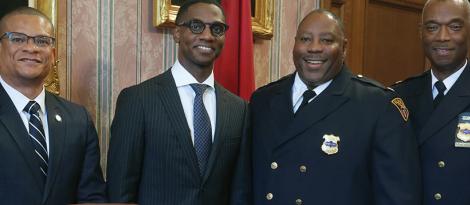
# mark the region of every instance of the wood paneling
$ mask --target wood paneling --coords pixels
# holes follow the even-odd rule
[[[361,74],[379,81],[385,85],[389,85],[395,82],[417,74],[423,72],[425,63],[419,33],[420,13],[425,0],[367,0],[341,1],[327,0],[322,5],[322,7],[330,10],[342,18],[345,25],[346,35],[348,39],[348,53],[346,62],[355,73]]]

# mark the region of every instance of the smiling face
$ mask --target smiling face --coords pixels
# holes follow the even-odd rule
[[[299,26],[295,40],[295,43],[293,51],[293,59],[297,72],[304,83],[311,88],[333,79],[341,69],[344,60],[346,41],[337,21],[331,16],[326,13],[319,12],[315,12],[310,14],[303,20]]]
[[[23,45],[18,45],[11,42],[6,38],[0,39],[0,74],[5,81],[11,86],[15,88],[30,86],[42,86],[44,80],[47,76],[54,60],[54,49],[52,46],[44,47],[39,47],[35,45],[32,39],[29,39],[27,43]],[[48,21],[42,17],[34,15],[18,14],[5,17],[6,18],[0,28],[1,35],[6,32],[16,32],[25,34],[29,36],[53,36],[53,31],[52,27]]]
[[[174,32],[174,38],[177,43],[179,43],[178,55],[178,59],[185,68],[190,70],[201,69],[212,69],[214,61],[219,55],[224,45],[225,39],[225,35],[217,37],[213,36],[208,25],[206,27],[201,34],[194,34],[187,26],[177,26]],[[197,3],[190,6],[180,21],[184,22],[196,19],[206,23],[220,22],[225,23],[224,15],[220,9],[216,5],[204,3]]]
[[[445,77],[450,75],[461,67],[465,62],[467,53],[468,25],[468,13],[464,4],[464,3],[458,0],[453,0],[449,1],[430,1],[423,10],[422,25],[422,42],[425,55],[429,58],[433,70]]]

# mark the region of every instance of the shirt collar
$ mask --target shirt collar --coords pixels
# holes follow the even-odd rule
[[[195,83],[199,83],[192,74],[187,71],[180,63],[177,59],[176,61],[172,68],[171,69],[172,74],[175,81],[176,87],[180,87],[189,85]],[[207,85],[211,87],[212,88],[214,88],[214,76],[213,71],[212,71],[208,78],[203,82],[201,83]]]
[[[4,81],[0,75],[0,82],[3,87],[9,96],[18,112],[21,113],[29,101],[33,100],[37,102],[40,106],[42,112],[44,113],[46,112],[45,101],[45,90],[43,86],[43,88],[39,95],[34,99],[30,99]]]
[[[447,93],[455,83],[463,71],[467,64],[467,60],[466,58],[464,65],[451,75],[442,81],[446,87],[445,93]],[[438,80],[435,76],[435,75],[431,68],[432,77],[432,81],[431,88],[434,89],[434,85]]]
[[[308,88],[306,84],[301,80],[299,75],[298,72],[296,72],[294,82],[292,89],[293,106],[298,101],[299,101],[303,94]],[[329,85],[333,80],[329,80],[329,81],[319,85],[312,90],[317,94],[317,96],[321,94]]]

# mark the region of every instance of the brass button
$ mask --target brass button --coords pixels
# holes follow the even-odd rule
[[[302,205],[302,200],[300,199],[296,199],[295,203],[296,201],[296,205]]]
[[[272,200],[273,198],[273,194],[272,193],[268,193],[266,196],[267,201],[268,200]]]
[[[445,162],[443,161],[439,161],[438,164],[439,169],[440,168],[444,168],[445,166]]]
[[[307,171],[307,167],[305,165],[301,165],[303,166],[300,166],[299,170],[301,171],[299,172],[305,173]]]
[[[275,170],[276,169],[278,168],[278,164],[276,162],[272,162],[271,165],[271,169]]]
[[[435,199],[438,200],[442,199],[442,195],[440,193],[436,193],[434,196]]]

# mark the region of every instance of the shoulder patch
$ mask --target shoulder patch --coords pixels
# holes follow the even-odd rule
[[[409,112],[404,103],[402,99],[397,97],[393,99],[392,98],[391,102],[398,110],[403,118],[405,122],[408,121],[409,117]]]

